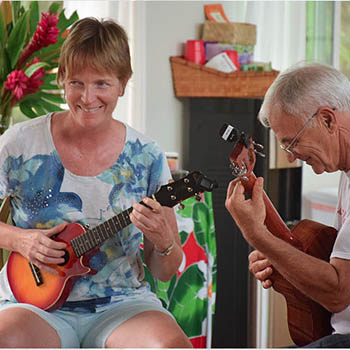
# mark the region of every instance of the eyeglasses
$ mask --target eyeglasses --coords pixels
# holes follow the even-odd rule
[[[304,131],[309,123],[317,116],[318,112],[318,111],[312,115],[306,122],[297,134],[288,145],[286,148],[283,144],[280,144],[280,148],[285,151],[290,155],[294,156],[294,154],[292,150],[292,147],[296,145],[295,144],[300,136]]]

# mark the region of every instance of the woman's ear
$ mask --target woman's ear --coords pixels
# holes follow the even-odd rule
[[[124,95],[126,86],[128,82],[129,78],[125,79],[124,81],[120,81],[121,83],[121,85],[119,95],[120,97]]]

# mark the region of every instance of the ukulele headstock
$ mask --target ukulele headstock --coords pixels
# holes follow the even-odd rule
[[[234,143],[233,148],[230,157],[230,165],[232,170],[232,174],[236,177],[242,178],[248,180],[248,176],[252,173],[256,162],[256,154],[265,157],[265,154],[262,154],[263,146],[254,142],[251,136],[246,135],[244,132],[240,132],[237,128],[225,123],[220,130],[220,135],[225,141]]]
[[[197,199],[201,192],[209,191],[210,192],[219,186],[215,180],[211,180],[200,172],[198,171],[193,171],[188,174],[182,178],[176,181],[170,182],[169,184],[161,186],[160,190],[154,195],[155,199],[162,205],[165,206],[172,207],[184,200],[193,196],[196,196]]]

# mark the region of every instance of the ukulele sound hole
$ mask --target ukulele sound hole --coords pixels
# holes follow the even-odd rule
[[[59,266],[63,266],[68,263],[70,256],[68,251],[66,250],[63,251],[65,252],[64,256],[61,257],[64,258],[64,262],[63,262],[57,265]]]

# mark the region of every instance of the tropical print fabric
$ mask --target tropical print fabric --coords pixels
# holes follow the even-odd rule
[[[0,139],[0,198],[11,195],[11,209],[12,219],[15,225],[24,228],[48,228],[63,222],[75,222],[93,227],[129,208],[136,202],[141,200],[143,195],[149,196],[157,191],[160,186],[166,183],[171,176],[166,159],[157,144],[126,125],[127,132],[125,146],[120,156],[112,167],[98,176],[77,176],[63,167],[53,142],[50,129],[51,114],[11,127]],[[144,272],[139,249],[143,234],[134,225],[130,225],[104,242],[99,251],[90,261],[90,266],[99,273],[81,277],[75,284],[67,301],[74,301],[105,297],[111,297],[111,302],[149,291],[149,285],[143,281]],[[0,299],[14,300],[6,282],[5,265],[0,275]]]
[[[211,348],[211,342],[212,320],[215,310],[216,280],[216,244],[214,220],[211,193],[207,192],[201,195],[202,200],[198,201],[193,197],[184,201],[185,208],[176,210],[182,247],[184,252],[184,259],[176,275],[169,282],[162,282],[154,279],[145,266],[146,279],[150,284],[152,290],[162,302],[164,307],[172,313],[181,327],[189,338],[195,348]]]

